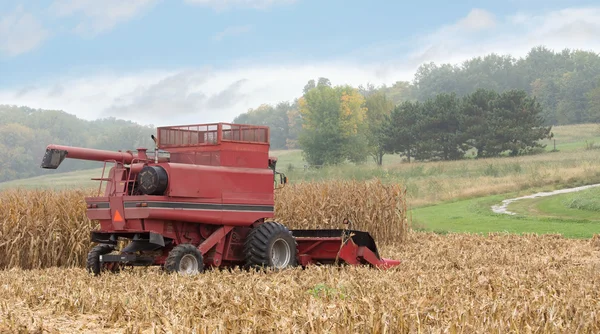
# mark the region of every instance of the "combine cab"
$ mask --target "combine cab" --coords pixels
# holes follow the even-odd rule
[[[148,156],[146,148],[138,148],[136,152],[116,152],[55,145],[48,145],[41,168],[56,169],[65,158],[100,161],[104,164],[97,196],[86,198],[88,218],[100,222],[100,229],[91,232],[91,240],[98,244],[88,253],[87,268],[96,275],[106,270],[116,271],[124,265],[161,266],[168,272],[191,274],[202,272],[206,267],[227,266],[285,268],[299,265],[345,263],[356,265],[364,264],[386,269],[400,262],[381,258],[372,237],[366,232],[345,229],[333,230],[291,230],[277,222],[265,221],[274,217],[274,191],[288,183],[285,175],[276,171],[277,158],[269,157],[269,127],[219,123],[184,126],[158,127],[157,137],[151,136],[156,144],[153,156]],[[117,242],[124,239],[129,241],[123,249],[117,252]],[[160,157],[159,149],[169,155]]]

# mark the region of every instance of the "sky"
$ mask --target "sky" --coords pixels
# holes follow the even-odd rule
[[[363,0],[90,0],[0,0],[0,103],[34,108],[63,110],[84,119],[114,117],[157,126],[232,121],[236,116],[264,103],[273,104],[298,98],[308,80],[326,77],[335,85],[390,85],[399,80],[411,81],[418,66],[427,62],[456,64],[473,57],[494,53],[524,57],[532,47],[543,45],[557,52],[566,48],[600,52],[600,5],[597,1],[569,0],[547,0],[463,1],[459,4],[443,0],[427,1]]]

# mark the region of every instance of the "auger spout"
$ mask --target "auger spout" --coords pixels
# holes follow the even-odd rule
[[[83,160],[98,161],[102,162],[107,161],[115,161],[124,164],[130,164],[135,159],[146,160],[147,158],[145,149],[138,149],[139,152],[136,154],[129,151],[123,152],[119,152],[104,150],[66,146],[52,144],[47,146],[45,154],[42,160],[41,167],[47,169],[57,169],[64,160],[66,158]]]

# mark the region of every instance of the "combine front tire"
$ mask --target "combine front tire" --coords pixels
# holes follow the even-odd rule
[[[296,266],[297,262],[296,256],[297,252],[297,244],[291,232],[282,224],[275,222],[266,222],[255,228],[250,231],[245,242],[244,251],[247,267],[269,267],[278,270]]]
[[[108,254],[115,250],[115,246],[108,244],[101,244],[92,248],[92,250],[88,253],[87,260],[87,267],[88,271],[96,276],[100,275],[102,270],[100,260],[100,256]]]
[[[194,275],[204,271],[203,257],[200,251],[196,247],[191,244],[180,244],[173,248],[170,252],[165,262],[164,269],[169,273],[176,272],[183,275]]]

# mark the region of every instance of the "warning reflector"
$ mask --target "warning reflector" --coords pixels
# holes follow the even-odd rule
[[[117,210],[116,209],[115,214],[113,220],[114,221],[122,222],[123,220],[123,219],[119,211]]]

